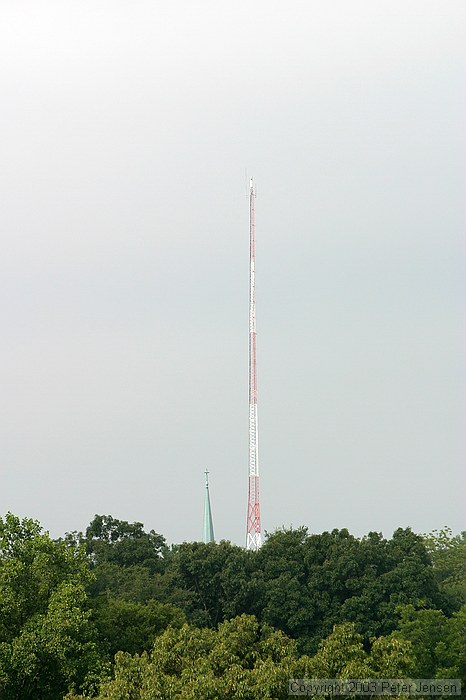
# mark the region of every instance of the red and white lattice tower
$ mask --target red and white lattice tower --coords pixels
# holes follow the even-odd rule
[[[257,379],[256,356],[256,321],[255,298],[255,258],[254,203],[255,194],[253,181],[251,177],[249,192],[250,265],[249,270],[249,485],[247,523],[247,534],[246,549],[251,550],[257,550],[261,545],[262,541],[260,515],[259,486],[258,448],[257,433]]]

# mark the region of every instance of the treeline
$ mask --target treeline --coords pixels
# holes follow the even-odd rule
[[[466,533],[455,537],[447,529],[424,538],[408,529],[398,529],[389,540],[374,532],[358,539],[344,529],[310,535],[305,528],[278,531],[269,536],[259,552],[250,552],[224,541],[217,544],[189,543],[168,547],[162,535],[144,529],[142,523],[130,523],[107,516],[95,516],[85,533],[72,533],[53,541],[37,522],[7,514],[0,522],[0,698],[7,700],[52,700],[91,697],[110,700],[153,700],[157,698],[287,698],[289,678],[373,677],[460,678],[466,683]]]

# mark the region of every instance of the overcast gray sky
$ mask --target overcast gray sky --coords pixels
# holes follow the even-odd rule
[[[245,170],[256,180],[257,293],[259,432],[263,528],[306,525],[312,533],[343,526],[359,536],[375,529],[389,536],[398,525],[424,532],[446,525],[464,530],[465,393],[464,254],[466,4],[461,0],[259,0],[227,2],[220,0],[2,0],[0,7],[0,314],[1,332],[0,511],[38,518],[53,535],[85,528],[96,512],[146,524],[174,543],[202,537],[204,468],[209,467],[216,538],[245,543],[248,455],[248,210]]]

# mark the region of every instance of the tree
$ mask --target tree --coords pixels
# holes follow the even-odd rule
[[[94,565],[106,562],[114,563],[122,567],[140,565],[146,568],[152,573],[163,571],[164,565],[163,554],[167,550],[164,537],[151,529],[148,533],[143,530],[143,524],[138,522],[130,523],[116,519],[109,515],[96,515],[86,530],[85,539],[87,550]]]
[[[460,678],[466,688],[466,603],[460,610],[456,612],[449,618],[440,610],[417,609],[412,605],[405,606],[399,609],[400,618],[399,629],[392,634],[395,639],[407,640],[411,643],[415,657],[415,672],[417,678]]]
[[[104,683],[98,700],[154,700],[159,697],[168,700],[233,700],[238,697],[247,700],[288,698],[288,680],[304,671],[303,662],[296,658],[296,645],[282,633],[274,630],[267,625],[261,626],[253,616],[244,615],[223,623],[215,630],[208,628],[201,629],[187,625],[177,630],[170,628],[157,638],[150,654],[132,656],[122,653],[117,654],[114,680]]]
[[[110,597],[101,601],[99,605],[95,610],[95,621],[101,645],[107,654],[113,658],[118,651],[124,651],[132,654],[146,652],[152,647],[155,637],[169,626],[179,628],[186,620],[184,613],[173,605],[160,603],[153,598],[144,604],[116,598]]]
[[[407,677],[414,668],[410,642],[383,637],[371,640],[371,648],[366,652],[361,636],[350,623],[336,626],[330,636],[322,641],[314,657],[299,656],[296,643],[281,632],[260,624],[254,616],[242,615],[219,625],[217,630],[186,625],[177,630],[170,628],[156,638],[152,652],[133,656],[123,653],[117,654],[114,680],[103,682],[98,700],[179,700],[281,700],[289,697],[289,680],[295,678],[335,678],[345,680],[351,678]],[[80,700],[73,695],[69,700]]]
[[[37,521],[17,518],[9,512],[4,519],[0,518],[0,662],[1,697],[7,700],[53,700],[61,697],[69,688],[90,686],[93,676],[100,675],[102,665],[95,641],[95,630],[90,620],[85,587],[91,577],[84,551],[63,542],[54,542],[42,529]]]
[[[439,661],[436,651],[437,644],[445,637],[447,618],[441,610],[431,609],[418,609],[413,605],[399,606],[398,612],[400,616],[399,629],[392,634],[396,638],[409,640],[412,644],[416,657],[416,673],[418,678],[434,678]]]
[[[436,678],[460,678],[462,682],[463,692],[464,697],[466,686],[466,603],[447,621],[444,638],[439,641],[437,645],[436,650],[439,660],[439,664],[436,670]]]
[[[397,626],[396,605],[422,602],[425,607],[436,607],[441,600],[431,561],[422,538],[408,529],[396,531],[390,541],[376,532],[359,540],[344,529],[310,536],[306,528],[279,530],[268,537],[259,552],[249,552],[228,542],[212,543],[187,543],[168,549],[162,537],[154,532],[145,533],[140,523],[130,524],[108,516],[96,516],[86,531],[86,543],[96,578],[89,591],[96,609],[105,605],[105,598],[118,598],[144,605],[152,598],[181,607],[190,623],[213,627],[222,621],[243,613],[256,615],[259,620],[281,630],[298,641],[301,653],[314,653],[321,639],[330,634],[334,625],[348,621],[353,622],[366,639],[390,634]]]
[[[261,579],[260,594],[255,611],[260,619],[273,625],[298,640],[300,651],[314,653],[320,640],[330,634],[334,625],[348,621],[355,623],[357,631],[367,639],[390,634],[397,626],[396,604],[416,603],[421,599],[426,606],[435,606],[440,598],[431,563],[422,538],[409,529],[395,531],[392,540],[386,540],[377,532],[359,540],[343,529],[310,536],[305,529],[282,530],[270,535],[255,558],[256,574]]]
[[[253,606],[258,603],[258,592],[254,575],[255,566],[254,559],[254,552],[249,552],[226,541],[218,543],[184,543],[178,547],[173,555],[166,573],[172,578],[172,585],[175,589],[187,591],[190,595],[185,611],[190,621],[197,625],[215,626],[223,620],[244,612],[249,613],[253,611]]]
[[[308,672],[316,678],[333,678],[343,680],[352,679],[399,678],[408,677],[414,667],[414,658],[410,642],[382,636],[371,639],[369,651],[364,650],[363,636],[356,632],[355,625],[350,622],[335,626],[332,633],[320,643],[317,653],[308,663]]]
[[[448,613],[458,609],[466,602],[466,531],[454,536],[450,528],[446,527],[441,530],[432,532],[424,538],[427,550],[432,560],[435,579],[445,597],[444,607]]]

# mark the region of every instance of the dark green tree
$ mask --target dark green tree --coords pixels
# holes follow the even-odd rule
[[[164,571],[164,552],[168,551],[164,537],[153,530],[145,533],[142,523],[137,522],[131,523],[114,518],[109,515],[96,515],[86,530],[85,539],[87,550],[93,564],[97,565],[105,562],[114,563],[121,567],[128,567],[138,565],[145,567],[152,573]]]
[[[256,556],[256,575],[261,581],[257,602],[261,607],[255,611],[260,619],[273,625],[299,641],[301,651],[314,652],[320,640],[330,634],[333,625],[347,621],[355,623],[357,631],[363,634],[367,642],[372,637],[387,635],[396,627],[398,620],[396,605],[422,601],[426,607],[436,607],[440,598],[431,563],[422,538],[409,529],[395,531],[392,540],[385,540],[379,533],[371,533],[360,540],[349,534],[347,530],[335,530],[317,535],[308,535],[306,530],[302,528],[297,530],[282,530],[271,535]]]
[[[179,626],[185,622],[184,612],[173,605],[172,601],[187,603],[190,598],[189,592],[177,589],[172,583],[173,575],[166,571],[166,564],[171,555],[163,537],[153,531],[145,532],[142,523],[130,523],[108,516],[96,515],[88,527],[85,536],[74,537],[84,543],[91,562],[94,578],[88,587],[101,650],[111,660],[118,650],[134,653],[143,651],[150,648],[156,635],[169,625]]]
[[[182,626],[186,620],[184,613],[173,605],[161,603],[154,599],[143,604],[117,598],[110,597],[100,604],[95,610],[95,620],[101,644],[108,655],[112,658],[119,651],[124,651],[132,654],[147,651],[152,647],[155,637],[169,626],[177,628]]]
[[[249,552],[226,541],[218,543],[184,543],[178,547],[171,560],[168,572],[172,577],[173,588],[189,591],[190,599],[184,608],[190,621],[197,625],[215,626],[223,620],[244,612],[250,613],[258,603],[258,593],[257,580],[254,576],[255,561],[254,552]]]

